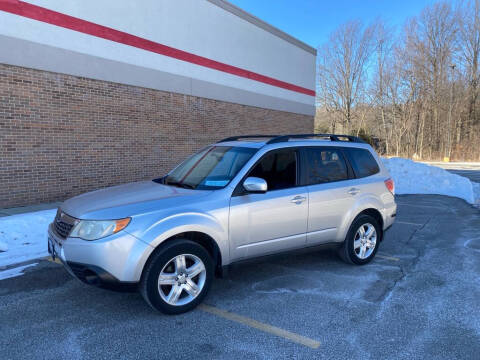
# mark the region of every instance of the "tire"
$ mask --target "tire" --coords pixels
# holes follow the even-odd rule
[[[166,314],[179,314],[191,310],[203,301],[211,285],[214,274],[214,264],[212,258],[205,248],[198,244],[189,240],[181,239],[163,245],[148,262],[143,272],[139,289],[146,302],[154,309]]]
[[[364,214],[357,216],[351,225],[344,241],[339,251],[340,257],[347,263],[358,265],[363,265],[369,263],[374,258],[379,246],[381,238],[381,231],[380,226],[376,219],[369,215]],[[374,229],[374,233],[369,233],[367,232]],[[361,228],[363,228],[363,236]],[[364,247],[365,251],[362,253]]]

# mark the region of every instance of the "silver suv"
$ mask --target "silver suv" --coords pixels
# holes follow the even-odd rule
[[[71,274],[86,283],[103,287],[136,287],[152,307],[165,313],[174,314],[187,311],[199,304],[206,295],[215,275],[222,276],[229,264],[249,258],[328,243],[337,245],[340,256],[348,263],[362,265],[371,261],[377,251],[385,230],[392,225],[396,212],[393,181],[374,150],[360,139],[351,136],[326,134],[276,136],[254,135],[228,138],[207,147],[190,157],[162,178],[116,186],[84,194],[64,201],[48,231],[48,249],[53,258],[58,257]]]

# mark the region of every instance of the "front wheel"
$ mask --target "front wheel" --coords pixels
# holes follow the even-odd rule
[[[166,245],[154,255],[145,268],[140,285],[140,291],[147,303],[157,310],[167,314],[178,314],[191,310],[201,302],[210,288],[214,272],[214,266],[210,255],[200,244],[187,240],[179,240]]]
[[[378,249],[381,233],[380,227],[377,221],[374,217],[364,214],[366,215],[359,215],[353,222],[347,234],[345,241],[339,251],[341,258],[345,261],[352,264],[362,265],[368,263],[373,259]]]

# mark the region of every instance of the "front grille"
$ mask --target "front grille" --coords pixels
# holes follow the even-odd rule
[[[75,223],[76,219],[64,213],[59,209],[55,218],[54,223],[54,228],[56,233],[61,237],[65,239],[70,233]]]

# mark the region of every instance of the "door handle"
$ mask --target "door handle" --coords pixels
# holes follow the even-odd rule
[[[360,189],[356,188],[352,188],[347,192],[351,195],[355,195],[359,193],[360,191]]]
[[[300,204],[306,200],[307,198],[304,196],[303,196],[297,195],[299,196],[295,196],[291,201],[291,202],[296,204]]]

